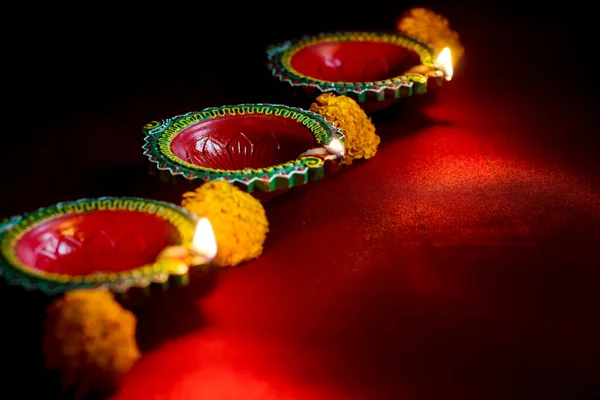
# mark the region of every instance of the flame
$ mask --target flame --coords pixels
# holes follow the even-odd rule
[[[453,78],[453,67],[451,51],[449,47],[445,47],[440,53],[436,61],[436,65],[437,63],[443,71],[445,76],[445,79],[449,81]]]
[[[326,147],[328,151],[339,156],[343,156],[345,152],[345,148],[343,144],[339,139],[335,138],[333,138]]]
[[[212,226],[210,222],[207,218],[201,218],[199,221],[193,238],[192,245],[196,251],[211,260],[216,256],[217,250],[217,246],[215,237],[214,232]]]

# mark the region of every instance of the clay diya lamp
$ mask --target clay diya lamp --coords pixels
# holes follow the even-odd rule
[[[225,180],[245,191],[253,194],[262,199],[261,194],[283,191],[322,178],[333,165],[338,165],[343,155],[344,136],[340,130],[318,113],[283,105],[263,104],[242,104],[210,108],[147,124],[143,129],[145,137],[143,151],[150,163],[150,173],[155,174],[165,181],[186,182],[196,185],[215,180]]]
[[[307,36],[270,46],[267,51],[268,68],[274,76],[308,97],[310,102],[320,94],[326,92],[349,96],[358,102],[366,112],[372,112],[388,107],[403,98],[426,93],[428,87],[438,87],[452,75],[436,60],[432,49],[414,39],[399,33],[371,32],[333,32]]]
[[[186,285],[192,263],[182,255],[181,248],[189,248],[193,245],[199,251],[187,253],[198,264],[207,264],[217,252],[212,228],[207,231],[206,224],[201,224],[195,215],[180,207],[170,203],[138,198],[103,197],[64,202],[6,220],[0,227],[0,274],[8,283],[21,286],[28,290],[40,290],[49,295],[58,295],[70,290],[84,288],[102,288],[110,290],[126,298],[133,293],[149,294],[153,287],[163,290],[172,285]]]

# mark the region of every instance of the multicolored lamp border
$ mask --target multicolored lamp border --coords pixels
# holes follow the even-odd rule
[[[324,174],[324,158],[313,156],[303,156],[285,163],[259,169],[227,170],[207,168],[189,163],[176,156],[171,150],[170,145],[173,137],[183,130],[194,124],[210,118],[216,118],[229,115],[263,113],[292,118],[306,126],[312,133],[318,145],[327,145],[334,137],[344,142],[345,139],[341,129],[321,115],[311,111],[285,105],[264,103],[250,103],[207,108],[197,112],[191,112],[162,120],[149,123],[143,127],[144,138],[143,153],[158,171],[165,171],[172,177],[181,176],[189,181],[198,180],[205,182],[216,180],[225,180],[250,193],[257,191],[265,192],[289,188],[322,178]]]
[[[416,52],[420,57],[421,65],[432,66],[434,62],[434,52],[432,48],[406,35],[394,32],[343,31],[345,32],[324,32],[313,35],[306,35],[296,39],[269,46],[267,50],[267,67],[274,76],[294,87],[301,87],[317,89],[324,93],[329,92],[344,95],[351,95],[359,102],[365,102],[369,93],[381,101],[393,98],[401,98],[408,97],[414,94],[424,94],[427,90],[427,76],[417,73],[407,73],[385,80],[365,82],[337,82],[320,80],[302,74],[294,69],[291,64],[291,58],[298,51],[307,46],[323,42],[372,41],[396,44]]]
[[[188,271],[180,262],[165,260],[126,271],[114,273],[74,276],[42,272],[26,266],[19,260],[14,251],[14,244],[25,233],[42,223],[65,215],[78,214],[99,210],[123,210],[147,213],[165,219],[177,229],[184,243],[191,242],[196,228],[198,217],[184,208],[171,203],[136,197],[100,197],[98,198],[84,198],[72,201],[61,202],[48,207],[42,207],[35,211],[11,217],[0,222],[0,277],[11,285],[20,286],[29,291],[39,290],[48,295],[57,295],[75,289],[107,289],[115,293],[124,294],[130,289],[135,287],[147,290],[151,284],[169,285],[172,280],[177,284],[187,284]]]

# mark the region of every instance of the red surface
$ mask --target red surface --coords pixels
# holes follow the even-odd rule
[[[466,49],[465,58],[436,97],[414,96],[373,117],[382,141],[377,156],[308,185],[290,190],[265,204],[271,228],[262,257],[237,268],[220,270],[214,280],[171,291],[136,310],[139,320],[139,340],[145,353],[112,400],[256,400],[396,400],[533,400],[598,399],[600,346],[600,247],[600,176],[595,77],[585,55],[598,50],[593,43],[583,43],[586,13],[571,7],[556,9],[556,21],[544,22],[538,13],[525,14],[523,7],[508,9],[481,3],[451,4],[441,9],[460,33]],[[13,195],[2,200],[6,215],[81,196],[136,194],[177,202],[185,188],[171,186],[146,175],[139,131],[146,121],[211,106],[253,101],[293,101],[280,95],[286,90],[265,71],[263,45],[310,31],[362,27],[368,23],[386,29],[404,7],[401,2],[368,14],[349,7],[345,15],[336,2],[336,18],[313,18],[323,25],[309,30],[306,14],[290,13],[280,18],[231,20],[230,13],[220,32],[205,35],[211,39],[232,30],[246,38],[264,26],[262,43],[244,42],[247,46],[210,49],[211,60],[200,75],[198,62],[183,73],[181,63],[164,73],[164,83],[184,77],[184,85],[159,91],[146,83],[112,86],[100,103],[89,101],[75,119],[65,111],[58,122],[44,121],[28,161],[35,165],[20,176],[8,173],[4,178]],[[43,300],[4,287],[0,298],[4,313],[0,333],[8,351],[3,355],[5,386],[25,397],[48,399],[55,380],[35,372],[41,363],[37,347]],[[36,179],[40,167],[51,165],[61,179]],[[107,140],[119,146],[106,146],[101,153],[88,144]],[[176,37],[157,48],[169,49],[184,39]],[[199,36],[200,24],[193,24],[193,44]],[[17,151],[2,160],[19,161]],[[97,99],[100,86],[89,96]]]
[[[307,46],[296,52],[291,59],[291,65],[299,73],[312,78],[326,81],[341,82],[369,82],[389,79],[401,75],[412,67],[421,64],[417,53],[398,45],[386,43],[362,41],[345,41],[347,42],[320,43]]]
[[[291,161],[307,150],[315,146],[315,140],[310,130],[302,124],[293,119],[273,115],[245,114],[243,115],[228,115],[199,122],[177,134],[171,142],[171,149],[174,154],[184,161],[207,168],[237,170],[248,168],[258,169],[276,165]]]
[[[91,274],[97,272],[119,272],[145,265],[153,261],[161,250],[166,246],[179,243],[181,239],[177,229],[164,219],[146,213],[126,211],[110,211],[106,210],[60,217],[44,222],[28,232],[17,242],[15,251],[22,262],[34,269],[42,271],[75,276]]]

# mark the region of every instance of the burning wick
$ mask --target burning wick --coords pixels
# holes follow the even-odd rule
[[[338,138],[334,138],[328,144],[323,147],[313,148],[303,153],[298,157],[317,155],[325,155],[324,160],[330,160],[343,159],[345,156],[345,149],[343,144]]]
[[[162,260],[166,259],[183,261],[187,266],[197,266],[210,263],[216,255],[217,251],[217,246],[216,241],[211,223],[207,218],[201,218],[198,223],[191,245],[177,245],[169,246],[162,250],[156,260]]]
[[[343,159],[345,155],[345,149],[343,144],[339,139],[335,138],[330,141],[328,145],[325,146],[325,149],[336,158],[340,158]]]
[[[435,65],[439,69],[444,72],[444,78],[448,81],[452,80],[453,74],[452,57],[450,48],[445,47],[440,53],[436,60]]]

